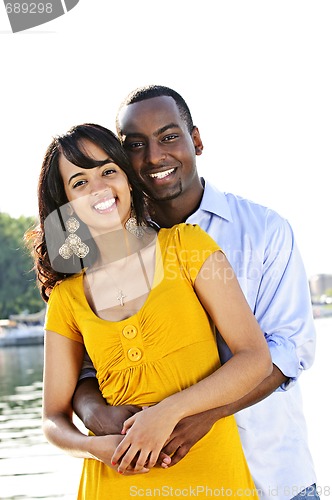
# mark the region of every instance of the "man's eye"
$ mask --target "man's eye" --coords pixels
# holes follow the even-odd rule
[[[144,145],[142,141],[135,141],[137,142],[133,142],[125,144],[125,148],[131,150],[140,148]]]
[[[163,139],[163,141],[167,142],[178,138],[178,135],[176,134],[170,134],[166,136]]]

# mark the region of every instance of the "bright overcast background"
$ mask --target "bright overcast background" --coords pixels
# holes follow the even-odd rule
[[[233,192],[275,209],[291,222],[309,276],[318,273],[332,273],[332,240],[331,233],[332,197],[331,133],[332,125],[332,5],[330,1],[180,0],[80,0],[79,4],[67,14],[42,26],[21,33],[11,34],[3,2],[0,6],[1,102],[1,159],[0,210],[14,216],[37,214],[36,183],[43,155],[52,137],[81,122],[97,122],[114,130],[114,117],[120,101],[135,87],[149,83],[165,84],[179,91],[188,103],[205,145],[204,153],[198,160],[200,173],[214,182],[223,190]]]

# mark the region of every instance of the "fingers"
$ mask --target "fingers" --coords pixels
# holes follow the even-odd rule
[[[181,459],[185,457],[189,451],[191,447],[190,443],[185,443],[179,444],[181,440],[173,439],[164,446],[160,455],[160,459],[163,452],[163,454],[161,466],[166,469],[165,464],[168,467],[172,466],[178,463]],[[165,457],[171,457],[170,461]]]
[[[112,458],[112,466],[118,465],[117,470],[120,474],[124,474],[128,472],[141,473],[149,470],[155,465],[158,455],[151,453],[151,456],[148,450],[143,450],[135,451],[135,447],[131,446],[124,455],[120,458],[118,462],[115,462],[114,454]]]
[[[112,466],[120,465],[122,462],[127,463],[127,467],[129,467],[130,463],[131,463],[135,456],[135,454],[132,456],[133,449],[130,444],[126,438],[124,438],[119,444],[116,448],[112,456],[111,461]],[[118,472],[122,473],[124,472],[124,468],[118,468]],[[131,453],[127,453],[130,449],[131,446]]]
[[[111,462],[112,466],[117,466],[118,473],[123,474],[130,471],[141,472],[149,471],[157,462],[159,455],[159,450],[157,449],[151,451],[151,448],[142,446],[138,447],[131,443],[126,444],[126,437],[117,447],[112,457]],[[165,456],[164,457],[164,464],[167,466],[171,458]]]
[[[144,474],[149,472],[151,470],[147,468],[144,468],[139,471],[133,470],[135,469],[131,470],[127,470],[124,474],[125,475],[131,475]]]
[[[173,439],[168,442],[165,445],[162,449],[162,453],[166,456],[170,456],[171,457],[177,450],[181,445],[180,442],[180,440]]]
[[[158,462],[162,468],[168,468],[171,464],[172,461],[171,457],[162,452],[161,452],[159,456]]]
[[[179,462],[183,458],[184,458],[190,449],[190,447],[183,446],[179,446],[172,456],[170,464],[168,464],[169,467],[173,466]]]
[[[148,473],[151,470],[146,467],[144,467],[140,470],[138,471],[137,472],[133,466],[129,466],[123,474],[125,476],[131,476],[135,475]]]
[[[120,474],[123,474],[127,471],[131,469],[135,471],[135,472],[139,472],[145,469],[150,469],[153,465],[153,459],[150,455],[150,450],[142,445],[133,444],[130,439],[130,436],[127,435],[119,444],[115,450],[111,460],[112,467],[118,465],[117,469]]]
[[[149,459],[147,463],[146,462],[146,466],[150,469],[155,466],[158,460],[159,455],[159,451],[154,451],[150,453]]]
[[[121,432],[122,435],[125,435],[132,426],[134,423],[136,419],[136,414],[134,414],[123,423],[123,426]]]

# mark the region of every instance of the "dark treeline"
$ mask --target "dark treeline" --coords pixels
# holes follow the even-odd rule
[[[0,319],[7,319],[11,314],[16,314],[26,311],[32,313],[40,311],[45,305],[40,297],[36,282],[35,272],[32,269],[33,263],[32,258],[24,242],[24,235],[25,231],[33,226],[36,222],[33,217],[26,217],[22,216],[16,219],[11,217],[5,213],[0,213]]]

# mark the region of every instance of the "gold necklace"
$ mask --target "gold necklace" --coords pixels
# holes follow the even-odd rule
[[[144,262],[142,258],[140,250],[139,252],[138,250],[137,255],[139,259],[141,268],[148,291],[149,293],[151,290],[151,286],[149,280]],[[118,301],[120,306],[124,306],[124,300],[122,300],[128,296],[124,295],[123,290],[119,288],[112,277],[111,278],[116,287],[118,292],[117,297],[116,297]]]
[[[114,270],[112,273],[107,264],[103,266],[96,267],[90,271],[92,271],[90,275],[92,277],[94,272],[104,271],[112,282],[116,290],[116,294],[115,297],[120,307],[125,306],[125,300],[124,300],[127,296],[124,291],[123,287],[118,286],[118,285],[114,278]],[[141,253],[141,251],[137,251],[136,254],[138,256],[139,262],[144,278],[145,284],[147,288],[148,292],[152,291],[147,271]],[[101,292],[100,282],[95,291],[95,297],[91,297],[96,306],[101,302],[97,299],[98,295],[100,297],[105,294]],[[127,257],[124,265],[121,272],[121,269],[119,273],[120,275],[127,267],[128,269]],[[93,296],[93,291],[91,287],[92,283],[90,283],[90,292]],[[124,274],[128,275],[128,271]],[[95,283],[97,284],[99,280]],[[103,299],[100,300],[103,302]]]
[[[118,293],[117,297],[116,297],[119,302],[120,306],[124,306],[124,300],[122,299],[126,298],[126,295],[124,295],[122,290],[120,289],[118,289]]]

